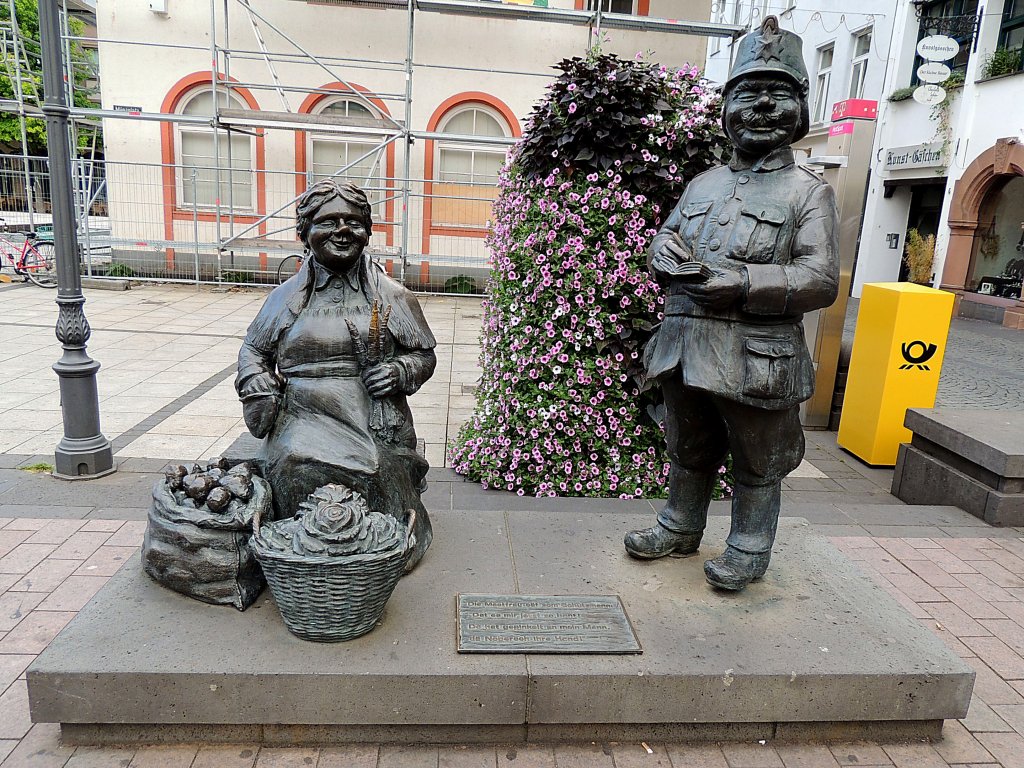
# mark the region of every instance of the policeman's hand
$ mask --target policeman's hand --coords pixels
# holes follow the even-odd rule
[[[399,384],[398,367],[392,363],[379,363],[369,367],[362,372],[361,376],[369,394],[375,398],[383,398],[396,392]]]
[[[742,296],[746,287],[746,282],[742,273],[734,270],[716,267],[712,269],[713,275],[705,281],[683,283],[681,287],[684,293],[697,303],[713,309],[721,309],[729,306]]]
[[[680,242],[670,239],[665,242],[652,258],[651,265],[656,277],[662,280],[670,280],[674,269],[681,264],[691,260],[691,256]]]

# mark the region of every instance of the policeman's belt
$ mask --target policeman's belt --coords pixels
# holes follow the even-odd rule
[[[777,325],[791,325],[802,320],[803,315],[758,315],[744,312],[736,308],[721,310],[708,308],[696,303],[687,296],[676,294],[665,297],[664,316],[679,316],[710,319],[722,321],[738,321],[746,324],[770,326]]]

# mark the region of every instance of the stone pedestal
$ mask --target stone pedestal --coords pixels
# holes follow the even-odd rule
[[[376,631],[354,641],[330,646],[304,642],[289,634],[267,594],[246,612],[200,604],[161,588],[143,574],[137,560],[128,563],[40,656],[27,673],[32,717],[35,722],[59,722],[69,743],[109,743],[211,740],[304,743],[348,741],[491,742],[652,739],[839,739],[937,736],[942,720],[966,715],[975,673],[824,539],[806,535],[803,521],[783,520],[774,561],[765,579],[739,594],[716,592],[704,582],[701,557],[641,562],[626,557],[621,544],[623,531],[653,522],[653,515],[566,512],[448,512],[436,514],[434,544],[420,567],[400,582]],[[642,656],[457,655],[456,651],[456,595],[460,593],[619,594],[643,648]],[[724,547],[724,520],[712,520],[701,555],[715,555]]]
[[[911,442],[901,446],[893,478],[892,493],[903,501],[913,504],[953,504],[995,526],[1024,526],[1024,413],[1012,411],[933,409],[910,409],[904,423],[914,433]]]

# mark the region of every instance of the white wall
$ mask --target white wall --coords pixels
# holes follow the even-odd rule
[[[968,64],[964,88],[949,92],[954,96],[949,111],[948,165],[944,168],[886,173],[880,166],[886,148],[924,143],[943,139],[932,109],[910,100],[895,103],[882,99],[875,145],[875,161],[866,201],[865,223],[854,280],[853,294],[858,297],[865,282],[896,279],[889,255],[881,249],[886,231],[905,233],[909,200],[909,189],[902,186],[892,198],[884,198],[882,180],[946,177],[944,200],[936,242],[935,285],[941,280],[949,238],[948,215],[956,183],[978,155],[992,147],[1000,137],[1024,137],[1024,101],[1020,97],[1024,84],[1024,74],[978,82],[986,54],[996,47],[1001,16],[998,12],[990,11],[983,17],[977,47]],[[919,23],[910,3],[900,3],[894,29],[889,71],[883,90],[886,95],[911,83]],[[992,10],[1001,6],[997,0]]]
[[[414,130],[425,130],[432,113],[448,98],[467,91],[485,92],[503,101],[517,117],[520,127],[556,73],[551,66],[561,59],[586,53],[589,29],[565,24],[418,12],[415,18],[415,71],[410,115],[403,114],[407,41],[407,16],[405,10],[357,7],[276,0],[253,0],[252,6],[306,50],[320,56],[387,62],[361,67],[354,61],[329,65],[331,73],[307,59],[274,64],[281,82],[315,88],[336,80],[357,83],[381,95],[394,118],[408,121]],[[171,0],[167,16],[151,13],[146,4],[100,0],[96,16],[101,39],[159,43],[159,47],[106,42],[100,44],[102,106],[129,105],[147,112],[159,112],[166,95],[184,75],[210,70],[210,8],[207,2]],[[120,198],[111,190],[111,213],[120,230],[114,237],[163,238],[162,187],[156,164],[161,161],[160,123],[106,118],[104,128],[107,161],[133,165],[132,194]],[[609,29],[603,49],[631,58],[641,51],[650,52],[654,60],[674,67],[705,60],[706,39],[698,36]],[[294,195],[295,135],[291,130],[265,128],[266,170],[282,172],[268,175],[266,211],[273,211]],[[258,55],[235,55],[230,56],[230,76],[243,84],[273,85],[267,65]],[[651,15],[706,20],[711,0],[652,0]],[[238,2],[229,2],[230,48],[260,51],[249,18]],[[478,260],[483,259],[480,239],[435,237],[433,244]],[[250,87],[260,109],[281,112],[286,108],[273,88]],[[419,251],[422,205],[414,198],[411,210],[410,251]],[[260,22],[265,40],[271,51],[299,53],[298,49]],[[417,141],[410,154],[411,178],[423,178],[426,141]],[[306,94],[291,92],[286,95],[288,110],[297,111]],[[191,237],[192,222],[175,222],[175,237]],[[201,240],[215,240],[214,224],[200,222]],[[404,160],[402,146],[396,146],[395,176],[402,176]],[[224,45],[224,20],[218,17],[219,44]],[[573,0],[557,0],[552,7],[573,8]],[[134,164],[154,164],[148,171]]]

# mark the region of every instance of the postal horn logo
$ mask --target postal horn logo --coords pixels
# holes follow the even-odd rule
[[[937,350],[937,344],[927,344],[919,340],[902,343],[901,350],[905,363],[900,366],[900,370],[906,370],[914,368],[921,370],[930,370],[930,367],[926,364],[935,354]]]

